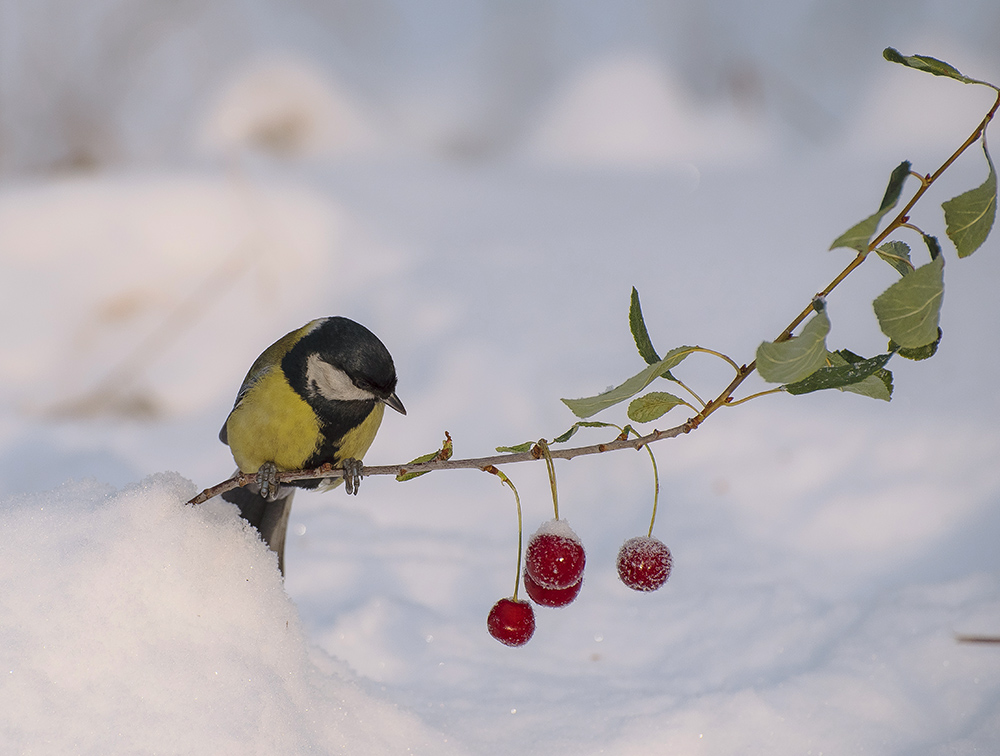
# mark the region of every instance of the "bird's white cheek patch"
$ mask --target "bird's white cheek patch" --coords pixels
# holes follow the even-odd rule
[[[370,400],[376,398],[374,394],[357,387],[343,371],[322,360],[319,356],[314,354],[308,357],[306,369],[306,384],[309,390],[329,400],[340,401]]]

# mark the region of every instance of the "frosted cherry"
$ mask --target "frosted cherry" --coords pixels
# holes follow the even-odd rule
[[[537,584],[526,571],[524,577],[524,586],[529,597],[537,604],[548,607],[563,607],[574,601],[579,594],[582,586],[582,578],[574,584],[566,588],[560,589],[545,588]]]
[[[564,520],[553,520],[544,524],[534,533],[529,541],[526,552],[526,574],[541,588],[558,590],[570,588],[581,581],[585,565],[585,553],[581,542],[575,533]]]
[[[494,605],[489,613],[487,623],[489,632],[494,638],[508,646],[520,646],[525,644],[533,635],[535,628],[535,622],[533,610],[530,603],[526,601],[505,598],[500,600]]]
[[[650,536],[641,536],[627,539],[619,551],[617,559],[617,569],[619,577],[626,586],[638,591],[652,591],[661,587],[667,580],[671,572],[672,558],[670,551],[660,540]]]

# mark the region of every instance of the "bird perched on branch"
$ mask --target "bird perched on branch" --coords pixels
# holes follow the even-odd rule
[[[379,339],[362,325],[341,316],[314,320],[278,340],[257,358],[243,382],[234,406],[220,432],[220,440],[228,445],[241,472],[257,475],[254,483],[222,494],[224,499],[239,506],[241,516],[257,528],[265,542],[276,552],[282,574],[285,537],[294,487],[330,489],[346,479],[348,493],[357,493],[362,467],[360,461],[374,440],[387,406],[405,415],[405,408],[395,393],[397,378],[391,355]],[[279,485],[275,476],[280,471],[315,467],[327,463],[343,468],[345,477],[325,480],[305,480]]]

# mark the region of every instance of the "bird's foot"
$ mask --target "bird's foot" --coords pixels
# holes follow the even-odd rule
[[[277,469],[274,463],[268,462],[260,466],[255,479],[260,490],[260,494],[266,501],[273,502],[278,498],[279,488],[279,484],[277,478]]]
[[[363,474],[363,465],[360,460],[352,458],[347,458],[340,464],[344,472],[345,488],[347,494],[357,495],[358,491]]]

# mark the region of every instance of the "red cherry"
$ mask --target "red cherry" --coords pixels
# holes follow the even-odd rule
[[[548,589],[537,584],[526,571],[524,577],[524,586],[530,598],[537,604],[548,607],[563,607],[573,602],[579,594],[583,582],[582,578],[572,586],[562,589]]]
[[[526,572],[539,587],[559,590],[569,588],[581,581],[585,565],[585,554],[581,541],[564,520],[553,520],[542,525],[529,541],[526,552]]]
[[[627,539],[619,551],[617,559],[617,569],[619,577],[626,586],[638,591],[652,591],[661,587],[668,579],[672,566],[672,557],[669,549],[658,539],[648,536]]]
[[[488,616],[487,625],[489,632],[494,638],[508,646],[520,646],[525,644],[533,635],[535,628],[534,614],[530,602],[505,598],[498,601],[492,608]]]

